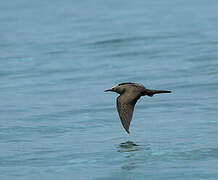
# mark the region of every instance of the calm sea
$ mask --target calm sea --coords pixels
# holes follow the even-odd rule
[[[140,0],[129,1],[117,0],[87,0],[83,1],[69,0],[60,1],[56,0],[39,1],[27,0],[14,1],[10,0],[6,1],[1,0],[0,5],[0,180],[9,180],[132,180],[146,179],[151,180],[218,180],[218,1],[192,0],[175,1],[169,0],[144,1]],[[172,90],[173,94],[163,94],[152,97],[143,97],[137,103],[130,129],[130,136],[125,132],[120,122],[116,109],[115,99],[118,95],[111,93],[104,93],[105,90],[119,83],[131,81],[144,84],[147,88]]]

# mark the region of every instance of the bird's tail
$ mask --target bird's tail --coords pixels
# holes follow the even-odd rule
[[[165,90],[154,90],[146,89],[145,92],[145,94],[149,96],[153,96],[154,94],[167,93],[171,93],[171,91]]]

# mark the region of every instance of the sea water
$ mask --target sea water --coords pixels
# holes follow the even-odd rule
[[[218,1],[188,0],[181,1],[177,0],[135,1],[110,0],[60,1],[56,0],[40,1],[26,0],[14,1],[0,1],[0,180],[26,180],[33,179],[60,180],[136,180],[140,179],[157,180],[183,180],[218,179]],[[162,94],[151,97],[143,97],[137,102],[130,128],[130,136],[126,133],[121,124],[116,109],[116,93],[104,93],[105,90],[122,82],[140,82],[150,89],[172,90],[172,94]]]

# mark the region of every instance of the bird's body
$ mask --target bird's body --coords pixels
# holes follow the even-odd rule
[[[172,91],[158,90],[153,90],[147,89],[141,84],[128,82],[126,83],[122,83],[117,86],[116,86],[111,89],[105,90],[105,92],[110,91],[116,92],[117,93],[121,95],[117,98],[117,108],[119,116],[121,120],[121,122],[125,130],[129,133],[129,129],[130,123],[132,119],[134,108],[137,101],[141,96],[145,96],[145,95],[149,96],[153,96],[154,94],[163,93],[169,93]]]

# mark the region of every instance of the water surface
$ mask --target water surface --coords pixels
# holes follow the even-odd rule
[[[183,180],[218,179],[218,118],[218,33],[217,1],[190,0],[176,1],[115,1],[48,1],[42,2],[22,0],[16,3],[10,0],[0,2],[0,77],[0,123],[0,178],[5,180],[20,179],[44,179],[111,180],[115,179],[120,180],[152,179],[159,180],[179,179]],[[115,99],[117,95],[102,91],[119,83],[127,81],[143,83],[147,88],[170,90],[174,93],[141,98],[137,103],[130,129],[130,136],[126,133],[122,127],[115,108]]]

